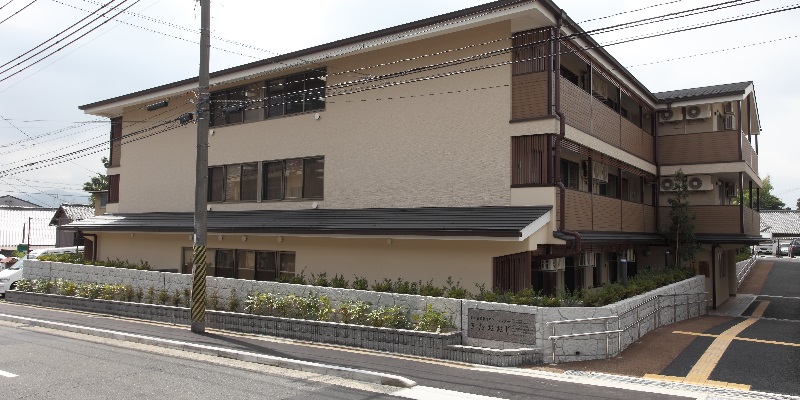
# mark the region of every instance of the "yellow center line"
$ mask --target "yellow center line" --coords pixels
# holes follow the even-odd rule
[[[716,367],[724,353],[736,336],[756,322],[763,314],[770,301],[762,301],[753,313],[751,317],[730,328],[719,335],[704,353],[686,377],[685,382],[702,383],[708,381],[711,374]]]

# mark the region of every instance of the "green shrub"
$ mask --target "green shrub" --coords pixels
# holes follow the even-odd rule
[[[176,289],[173,293],[170,299],[170,302],[172,306],[178,307],[181,305],[182,301],[182,296],[180,291]]]
[[[292,307],[295,310],[294,317],[301,319],[323,321],[329,321],[333,310],[330,305],[330,299],[326,296],[318,296],[311,291],[307,296],[301,297],[292,297],[293,302]]]
[[[156,292],[154,287],[149,287],[147,291],[147,293],[144,299],[146,303],[150,304],[154,304],[156,301]]]
[[[275,299],[270,293],[256,293],[247,296],[244,302],[244,311],[247,313],[257,315],[274,315]]]
[[[349,286],[349,282],[342,276],[338,274],[336,274],[331,280],[331,287],[338,288],[348,288]]]
[[[354,280],[352,284],[352,289],[363,290],[368,290],[369,285],[368,281],[365,277],[361,277],[355,276]]]
[[[214,310],[220,310],[220,302],[221,300],[218,292],[215,288],[215,290],[209,294],[208,295],[206,303],[209,309]]]
[[[421,314],[416,314],[412,316],[412,318],[415,324],[414,330],[433,332],[439,333],[454,327],[454,325],[450,316],[443,312],[434,310],[431,304],[428,304],[426,310]]]
[[[191,307],[191,292],[189,288],[184,288],[183,295],[184,303],[183,301],[183,306],[187,308]]]
[[[136,291],[135,295],[137,303],[138,302],[142,302],[142,301],[144,297],[144,292],[142,288],[138,288]]]
[[[124,301],[128,302],[132,302],[136,300],[136,292],[134,288],[130,285],[125,285],[122,289],[122,296],[121,300]]]
[[[51,290],[54,286],[54,282],[49,280],[42,280],[39,279],[31,281],[32,285],[32,291],[36,293],[42,293],[49,294]]]
[[[330,286],[330,283],[327,278],[327,273],[323,272],[318,275],[311,274],[311,283],[313,286],[326,287]]]
[[[392,280],[387,278],[384,278],[384,280],[379,282],[380,281],[375,281],[371,287],[372,291],[381,292],[389,292],[389,293],[393,292],[393,288],[394,286]]]
[[[433,284],[431,279],[423,285],[420,285],[419,291],[419,295],[425,296],[438,297],[443,297],[445,292],[445,288],[438,287]]]
[[[16,284],[16,288],[18,291],[25,292],[32,292],[33,290],[33,284],[30,280],[26,279],[22,279],[18,280]]]
[[[164,289],[160,289],[157,295],[157,300],[158,304],[162,305],[166,305],[168,303],[169,299],[169,293]]]
[[[367,325],[369,321],[370,305],[360,300],[356,301],[350,300],[339,305],[338,314],[340,322],[348,324]]]
[[[446,283],[445,296],[449,298],[460,299],[465,299],[470,297],[470,293],[464,288],[460,286],[460,281],[454,282],[452,277],[448,277]]]
[[[77,289],[77,285],[73,282],[62,279],[57,279],[55,282],[55,293],[60,295],[67,296],[75,296]]]
[[[398,278],[394,285],[392,290],[394,293],[403,294],[417,295],[419,292],[419,287],[421,286],[421,282],[415,282],[403,280],[402,278]]]
[[[237,293],[235,289],[231,289],[228,299],[227,308],[228,311],[235,312],[239,310],[240,306],[240,301],[238,298]]]
[[[390,307],[381,307],[369,313],[368,318],[370,325],[377,327],[383,327],[399,329],[408,329],[410,324],[409,323],[408,314],[406,310],[398,306],[394,306]]]
[[[88,283],[84,284],[79,284],[76,289],[76,296],[91,299],[96,299],[100,297],[102,293],[102,286],[94,283]]]

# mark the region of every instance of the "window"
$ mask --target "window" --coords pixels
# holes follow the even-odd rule
[[[119,173],[114,175],[108,175],[109,186],[108,199],[108,203],[119,203],[120,178]]]
[[[116,167],[120,166],[121,151],[122,139],[122,117],[111,118],[111,125],[110,150],[109,162],[108,167]]]
[[[237,258],[236,262],[237,268],[236,277],[239,279],[247,279],[251,280],[254,279],[255,259],[255,251],[249,250],[237,250]]]
[[[225,166],[213,167],[209,168],[208,202],[223,202],[253,201],[257,200],[258,170],[258,163],[248,163],[246,164],[237,164]]]
[[[564,186],[570,189],[579,190],[578,176],[579,178],[579,164],[575,162],[565,159],[561,159],[560,168],[561,180]]]
[[[255,254],[255,280],[264,281],[274,281],[283,276],[295,276],[295,252],[257,251]]]
[[[217,126],[253,122],[269,118],[325,109],[325,91],[327,74],[324,68],[303,73],[289,76],[216,91],[211,94],[211,113],[210,126]]]
[[[216,250],[215,255],[215,276],[220,277],[232,278],[236,278],[236,265],[234,261],[235,250]]]
[[[264,162],[263,171],[263,177],[264,181],[262,198],[266,200],[299,199],[323,198],[324,162],[324,157],[313,157],[315,158],[294,159]]]

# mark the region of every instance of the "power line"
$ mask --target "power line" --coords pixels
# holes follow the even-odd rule
[[[5,22],[18,14],[27,8],[31,5],[35,3],[38,0],[34,0],[32,1],[21,9],[17,11],[8,17],[0,21],[0,25],[1,24]]]
[[[629,66],[626,68],[633,68],[637,67],[657,64],[702,56],[746,48],[761,45],[768,44],[800,37],[800,35],[793,35],[795,36],[790,36],[761,42],[738,46],[721,49],[690,55],[678,57],[656,61]]]
[[[9,0],[7,3],[2,6],[0,6],[0,10],[1,10],[15,0]]]
[[[658,7],[675,3],[682,1],[683,0],[674,0],[663,3],[645,7],[637,9],[621,12],[606,16],[586,20],[579,22],[579,24],[599,20],[606,19],[625,14],[632,13]]]
[[[68,43],[36,61],[13,73],[0,80],[2,82],[16,75],[60,51],[71,44],[87,35],[112,20],[122,12],[119,12],[112,17],[102,22],[98,25]],[[124,9],[126,10],[132,7],[142,0],[134,0],[134,3]],[[7,69],[0,72],[1,74],[9,70]],[[122,0],[124,4],[127,0]],[[14,66],[15,68],[19,63]]]

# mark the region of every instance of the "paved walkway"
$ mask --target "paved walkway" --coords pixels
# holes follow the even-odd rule
[[[800,396],[800,305],[800,262],[788,259],[760,258],[742,283],[737,294],[708,315],[665,326],[650,332],[613,359],[567,363],[554,366],[537,366],[532,368],[567,371],[576,371],[615,374],[732,389],[767,391]]]

